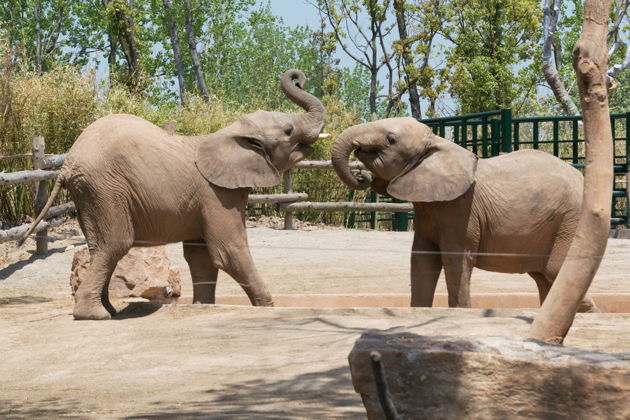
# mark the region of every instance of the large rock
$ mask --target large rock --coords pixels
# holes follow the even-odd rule
[[[155,246],[153,247],[134,247],[120,260],[111,278],[109,289],[109,296],[115,298],[140,297],[152,300],[159,300],[171,297],[181,296],[180,274],[179,269],[170,267],[170,261],[165,246]],[[79,286],[89,266],[90,258],[88,248],[81,248],[74,253],[70,283],[73,295]]]
[[[354,389],[361,394],[369,419],[386,418],[384,410],[401,419],[540,419],[545,418],[590,419],[630,419],[630,353],[608,353],[568,348],[532,340],[495,337],[464,338],[460,337],[430,337],[404,333],[390,333],[373,331],[364,334],[358,339],[349,357]],[[383,378],[380,400],[375,379],[379,375]]]

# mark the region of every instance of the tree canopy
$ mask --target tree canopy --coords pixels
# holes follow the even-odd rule
[[[196,96],[207,102],[212,96],[233,104],[249,103],[274,109],[289,106],[277,86],[280,73],[293,66],[302,69],[309,78],[308,90],[320,97],[333,96],[362,120],[401,115],[421,117],[474,112],[511,107],[518,114],[565,113],[562,103],[573,97],[574,104],[578,95],[570,66],[572,49],[580,31],[582,8],[580,1],[488,0],[314,0],[297,4],[320,18],[318,28],[288,25],[272,12],[269,2],[248,0],[7,0],[0,12],[0,34],[5,54],[15,71],[42,74],[68,64],[84,72],[95,68],[96,78],[105,82],[102,88],[122,87],[155,106],[185,105]],[[629,85],[626,70],[630,57],[626,43],[628,32],[628,0],[618,0],[611,5],[610,62],[619,68],[610,74],[615,93],[610,97],[612,110],[627,110]],[[567,86],[565,98],[557,103],[548,87],[555,91],[557,85]],[[558,75],[552,80],[542,69],[544,63]]]

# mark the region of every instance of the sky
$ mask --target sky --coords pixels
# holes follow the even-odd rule
[[[270,5],[274,14],[283,18],[285,24],[292,26],[308,26],[314,29],[318,27],[319,21],[319,17],[316,8],[308,3],[304,0],[270,0]],[[258,4],[264,4],[267,0],[260,0]]]
[[[319,12],[311,3],[317,0],[308,1],[306,0],[269,0],[272,12],[277,16],[281,17],[286,25],[293,26],[307,26],[313,29],[318,29],[320,22]],[[356,64],[341,48],[337,48],[336,56],[340,61],[341,66],[353,68]],[[440,98],[441,105],[454,109],[454,104],[451,98]],[[382,86],[387,86],[388,81],[385,77],[386,72],[384,68],[379,74],[379,81]],[[424,114],[426,110],[428,103],[421,99],[421,107]],[[259,5],[266,4],[268,0],[258,0]],[[408,99],[406,94],[402,98],[405,104],[408,104]]]

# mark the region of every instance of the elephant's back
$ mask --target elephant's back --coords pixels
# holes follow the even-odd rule
[[[161,191],[183,191],[188,195],[187,191],[198,178],[194,162],[195,147],[193,138],[168,135],[164,130],[141,118],[132,115],[116,114],[101,118],[86,128],[72,147],[64,164],[64,185],[77,191],[87,190],[92,191],[94,195],[102,196],[104,191],[115,191],[118,195],[131,197],[136,201],[149,200]]]
[[[155,125],[139,117],[127,114],[113,114],[99,119],[88,126],[77,139],[68,154],[66,165],[71,172],[97,172],[110,171],[116,169],[131,171],[149,167],[159,168],[174,161],[177,166],[179,160],[190,160],[194,158],[194,151],[189,138],[170,135]]]
[[[562,160],[550,154],[537,150],[522,150],[479,161],[477,178],[496,187],[501,189],[504,196],[537,197],[542,201],[546,201],[555,197],[561,197],[565,199],[576,198],[581,202],[583,183],[583,176],[578,170]]]
[[[114,114],[97,119],[85,129],[77,139],[68,153],[70,159],[87,159],[91,156],[102,157],[109,153],[118,153],[128,156],[131,151],[140,152],[140,149],[148,144],[155,143],[156,145],[170,141],[167,133],[155,125],[139,117],[127,114]]]

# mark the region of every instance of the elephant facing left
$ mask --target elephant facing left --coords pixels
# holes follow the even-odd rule
[[[280,84],[286,97],[307,111],[299,114],[259,111],[241,116],[230,125],[212,134],[197,136],[171,136],[160,128],[138,117],[123,114],[106,116],[94,122],[84,130],[70,150],[47,203],[20,243],[28,237],[45,215],[62,186],[68,189],[76,205],[80,226],[85,236],[91,260],[86,276],[75,295],[74,319],[108,320],[116,313],[108,298],[108,283],[117,263],[131,247],[182,242],[184,257],[189,265],[193,283],[193,301],[197,303],[214,303],[218,269],[224,270],[239,283],[254,306],[273,306],[273,300],[255,266],[249,250],[245,225],[245,216],[249,190],[253,187],[272,187],[280,183],[279,171],[288,169],[312,153],[312,144],[325,134],[320,134],[326,119],[324,107],[317,98],[303,90],[306,79],[300,70],[289,70],[282,75]]]

